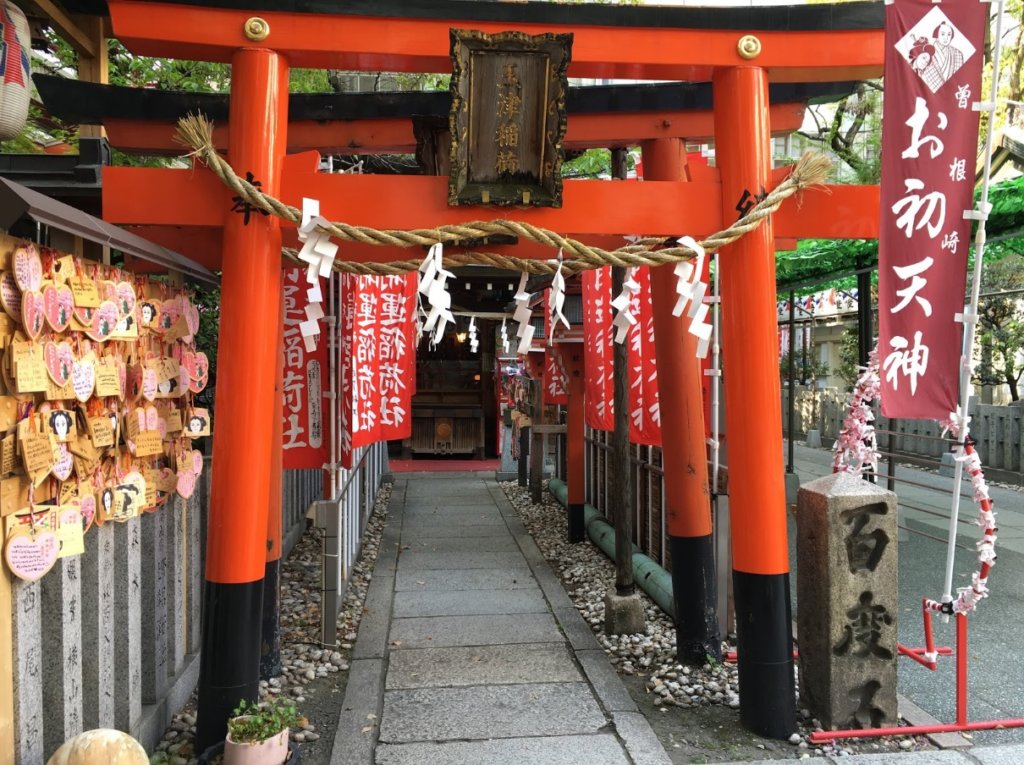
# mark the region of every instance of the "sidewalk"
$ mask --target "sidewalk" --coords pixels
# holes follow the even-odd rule
[[[670,763],[645,718],[641,715],[605,655],[493,478],[454,473],[446,474],[399,474],[396,478],[380,553],[369,589],[331,759],[332,765],[409,765],[427,763],[594,765],[664,765]]]

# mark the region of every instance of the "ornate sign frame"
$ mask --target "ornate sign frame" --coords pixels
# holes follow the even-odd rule
[[[567,119],[566,98],[568,91],[567,70],[571,57],[573,34],[546,34],[533,36],[518,32],[488,34],[472,30],[451,29],[450,34],[453,71],[451,82],[452,105],[449,120],[451,139],[449,205],[484,204],[562,207],[563,145]]]

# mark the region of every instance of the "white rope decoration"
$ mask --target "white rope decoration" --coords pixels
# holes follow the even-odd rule
[[[475,323],[475,316],[472,316],[469,323],[468,334],[470,345],[470,349],[472,353],[476,353],[479,346],[477,331]]]
[[[503,317],[501,326],[500,335],[503,351],[505,354],[509,354],[509,340],[507,332],[506,320]]]

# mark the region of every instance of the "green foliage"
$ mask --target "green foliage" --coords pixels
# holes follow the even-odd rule
[[[990,295],[979,301],[978,344],[981,350],[979,363],[974,374],[975,383],[991,385],[1008,385],[1011,400],[1020,400],[1019,385],[1024,368],[1019,358],[1020,351],[1024,345],[1024,255],[1014,253],[986,266],[982,282],[982,292]],[[1010,291],[1007,295],[990,294]]]
[[[207,355],[209,363],[209,380],[207,386],[196,398],[198,404],[207,408],[213,407],[217,368],[217,359],[221,297],[221,287],[203,286],[195,286],[192,299],[199,312],[200,324],[196,337],[196,348]]]
[[[232,740],[237,743],[256,743],[270,738],[285,729],[301,724],[303,718],[299,714],[293,702],[288,699],[277,697],[262,705],[252,704],[243,699],[232,713],[232,717],[228,722],[228,732]]]
[[[859,352],[859,325],[855,323],[845,328],[840,341],[839,351],[840,364],[836,371],[839,377],[851,388],[860,375]]]
[[[815,350],[811,348],[797,348],[793,356],[794,370],[794,382],[801,385],[813,384],[818,378],[827,376],[829,372],[828,365],[816,358]],[[789,372],[790,356],[794,353],[790,351],[780,357],[780,378],[783,382],[789,379]]]

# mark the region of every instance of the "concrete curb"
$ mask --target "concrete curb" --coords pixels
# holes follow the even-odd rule
[[[400,535],[404,516],[406,483],[400,479],[394,483],[380,549],[364,606],[366,613],[359,628],[339,719],[331,751],[330,765],[373,765],[383,705],[386,668],[386,649],[390,626]]]

